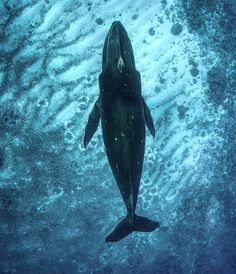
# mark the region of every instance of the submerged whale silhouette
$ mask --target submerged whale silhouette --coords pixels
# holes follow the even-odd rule
[[[159,225],[159,223],[137,215],[136,216],[135,211],[139,189],[143,163],[145,144],[145,123],[153,137],[155,137],[155,130],[150,111],[141,94],[141,84],[140,75],[135,66],[134,56],[130,40],[126,31],[119,21],[114,21],[106,37],[103,49],[102,66],[102,72],[99,77],[100,94],[94,105],[85,129],[84,142],[85,149],[95,132],[101,119],[104,144],[109,163],[118,186],[127,210],[127,215],[106,238],[106,242],[115,242],[120,240],[134,231],[142,231],[147,232],[155,230]]]

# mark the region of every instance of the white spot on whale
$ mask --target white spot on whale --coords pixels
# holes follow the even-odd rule
[[[123,69],[125,66],[124,62],[121,55],[119,55],[118,64],[118,69],[121,74],[123,71]]]

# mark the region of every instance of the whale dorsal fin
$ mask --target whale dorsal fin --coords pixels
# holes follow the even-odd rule
[[[142,98],[144,110],[145,119],[145,123],[148,128],[150,132],[154,139],[155,135],[155,129],[152,117],[149,109],[143,97]]]
[[[96,101],[90,114],[89,117],[88,121],[86,125],[84,139],[83,143],[85,148],[86,148],[92,138],[98,127],[100,119],[100,96]]]

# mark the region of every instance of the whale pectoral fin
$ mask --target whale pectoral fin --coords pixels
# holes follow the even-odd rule
[[[150,132],[154,139],[155,135],[155,129],[152,117],[149,109],[143,97],[142,98],[144,110],[145,120],[146,125],[148,128]]]
[[[84,138],[83,142],[85,149],[92,138],[98,127],[98,126],[100,119],[100,98],[98,98],[95,103],[93,108],[89,116],[89,117],[88,121],[86,125]]]

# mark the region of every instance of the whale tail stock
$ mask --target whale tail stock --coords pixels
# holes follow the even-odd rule
[[[149,218],[139,216],[135,214],[133,220],[133,222],[131,222],[129,217],[127,214],[126,218],[121,221],[110,234],[106,237],[105,242],[115,242],[119,241],[134,231],[145,232],[149,232],[153,231],[160,226],[158,222],[148,219]]]

